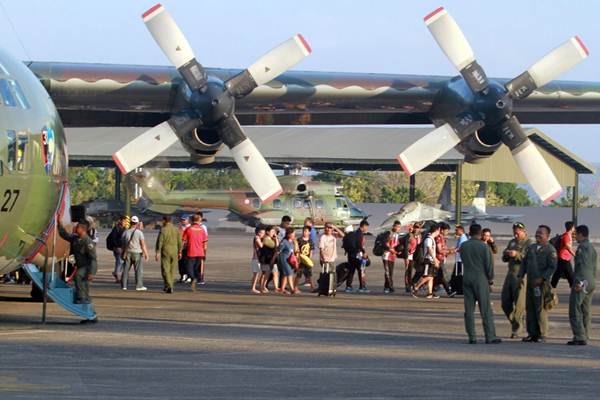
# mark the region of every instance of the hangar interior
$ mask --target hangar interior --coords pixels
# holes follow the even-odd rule
[[[269,163],[280,164],[301,163],[305,168],[325,169],[400,171],[400,167],[396,160],[397,154],[430,131],[431,127],[350,126],[246,126],[245,130]],[[147,129],[145,128],[66,128],[70,166],[103,167],[113,167],[116,171],[115,186],[120,189],[122,178],[111,157],[114,152]],[[462,180],[496,182],[527,183],[506,146],[501,146],[494,155],[476,164],[466,163],[463,155],[454,148],[424,170],[426,171],[455,172],[457,177],[456,193],[462,193]],[[572,208],[572,218],[576,223],[578,212],[578,174],[595,174],[594,167],[556,142],[537,128],[527,129],[527,134],[539,149],[561,185],[572,188],[573,197]],[[162,154],[161,160],[166,160],[171,168],[188,168],[195,166],[179,142]],[[214,163],[207,166],[214,168],[236,167],[228,148],[224,147],[216,155]],[[410,196],[414,201],[416,177],[412,175],[410,181]],[[455,211],[459,216],[462,209],[460,196],[456,196],[457,202]],[[130,196],[126,195],[124,199],[128,210]],[[115,190],[117,200],[121,198],[119,190]]]

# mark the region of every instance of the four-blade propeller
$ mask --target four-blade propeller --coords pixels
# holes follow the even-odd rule
[[[539,151],[527,136],[511,109],[505,104],[509,101],[524,99],[536,89],[546,84],[577,64],[588,56],[588,51],[579,37],[573,37],[549,53],[525,72],[506,84],[503,90],[507,99],[497,98],[496,106],[503,114],[500,121],[486,121],[474,113],[470,113],[463,118],[453,118],[410,146],[398,155],[397,159],[406,173],[410,176],[430,164],[483,126],[493,129],[509,148],[515,161],[534,190],[544,203],[548,203],[560,194],[561,186]],[[454,19],[444,8],[440,7],[423,19],[431,33],[449,60],[461,74],[469,88],[477,96],[487,96],[490,83],[483,69],[476,61],[471,47]],[[479,119],[480,124],[473,123],[473,119]]]
[[[221,140],[230,150],[238,166],[253,189],[263,202],[268,202],[276,197],[282,192],[282,188],[268,164],[254,144],[245,134],[234,114],[235,99],[243,98],[252,92],[257,86],[267,83],[294,66],[311,53],[311,48],[302,36],[298,34],[273,49],[264,55],[244,71],[225,82],[209,79],[204,68],[196,59],[190,45],[176,23],[162,5],[157,4],[142,15],[143,21],[158,45],[173,65],[177,68],[188,87],[197,98],[207,98],[208,101],[198,101],[184,110],[173,115],[171,119],[156,126],[134,139],[114,154],[113,158],[122,173],[127,173],[153,159],[193,129],[206,126],[216,132]]]

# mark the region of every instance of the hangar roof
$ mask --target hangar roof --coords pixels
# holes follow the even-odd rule
[[[301,162],[303,166],[324,169],[372,170],[401,170],[396,160],[397,154],[431,130],[430,128],[371,126],[248,126],[244,129],[270,163],[289,164]],[[104,128],[66,128],[70,162],[71,166],[115,166],[110,155],[142,132],[145,128],[108,127]],[[594,168],[588,163],[558,144],[535,127],[527,132],[542,152],[562,185],[569,186],[573,185],[575,173],[589,174],[595,172]],[[503,146],[496,154],[480,164],[464,164],[463,179],[470,180],[501,181],[520,183],[525,183],[524,178],[516,166],[507,148]],[[172,167],[192,167],[189,156],[179,143],[164,152],[157,162],[167,162]],[[430,171],[452,171],[465,161],[463,155],[453,149],[426,169]],[[234,166],[234,162],[228,149],[224,147],[217,153],[214,167]]]

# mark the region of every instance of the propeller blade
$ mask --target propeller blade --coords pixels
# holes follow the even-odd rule
[[[470,88],[475,92],[479,92],[487,88],[488,84],[487,76],[481,66],[476,62],[473,51],[465,36],[452,16],[442,6],[426,16],[424,20],[428,28],[436,41],[449,60],[465,79]]]
[[[545,85],[545,84],[558,77],[588,57],[589,52],[583,42],[578,36],[574,36],[553,50],[534,64],[525,72],[506,84],[506,87],[512,97],[516,99],[522,99],[528,96],[536,89]]]
[[[410,176],[421,170],[437,160],[448,151],[460,143],[461,139],[459,135],[449,123],[445,123],[411,145],[396,157],[398,161],[407,175]]]
[[[534,191],[540,198],[545,205],[560,195],[562,189],[558,181],[552,171],[539,151],[532,141],[528,138],[520,123],[517,118],[513,116],[501,126],[501,135],[503,143],[509,147],[515,161]]]
[[[197,62],[191,47],[184,35],[171,16],[161,4],[157,4],[142,14],[142,18],[147,28],[163,52],[174,66],[178,69],[186,83],[193,90],[203,89],[207,81],[207,76],[205,71],[201,64]]]
[[[260,58],[245,70],[229,80],[225,84],[227,88],[235,97],[240,98],[246,96],[256,87],[269,82],[294,66],[306,57],[311,54],[312,50],[308,43],[301,34],[297,34],[271,50]]]
[[[228,146],[240,170],[254,191],[260,198],[263,203],[269,203],[281,194],[283,190],[278,180],[271,169],[269,165],[254,144],[244,133],[237,119],[233,116],[220,121],[218,129],[224,144]]]
[[[122,174],[126,174],[144,164],[157,156],[179,140],[175,131],[167,120],[145,132],[130,142],[113,154],[112,158],[118,167]]]

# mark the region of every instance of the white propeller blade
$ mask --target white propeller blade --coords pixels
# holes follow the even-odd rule
[[[473,51],[461,30],[451,15],[442,7],[441,7],[426,16],[424,20],[428,28],[440,47],[458,71],[462,71],[464,68],[475,60]]]
[[[291,68],[298,63],[312,52],[311,48],[302,35],[298,34],[282,43],[264,55],[251,65],[248,70],[257,85],[261,85],[269,82]]]
[[[589,53],[586,47],[578,36],[574,36],[556,48],[530,67],[527,71],[537,86],[541,87],[552,80],[558,77],[576,65],[587,57]]]
[[[562,188],[543,157],[531,140],[527,139],[524,143],[512,151],[513,156],[515,161],[528,181],[532,188],[540,198],[545,205],[560,195]]]
[[[235,161],[248,182],[255,192],[260,198],[263,203],[268,203],[274,199],[282,193],[282,187],[264,158],[250,139],[247,138],[234,147],[230,149]]]
[[[151,160],[171,146],[176,143],[179,139],[169,123],[166,121],[145,132],[130,142],[113,154],[112,158],[122,173],[126,174]]]
[[[426,167],[437,160],[448,151],[460,143],[461,139],[450,124],[446,123],[426,135],[411,145],[396,157],[406,174],[410,176]]]
[[[161,4],[156,4],[142,15],[143,20],[147,28],[159,46],[170,61],[177,69],[194,59],[194,54],[187,40],[169,13],[164,8]]]

